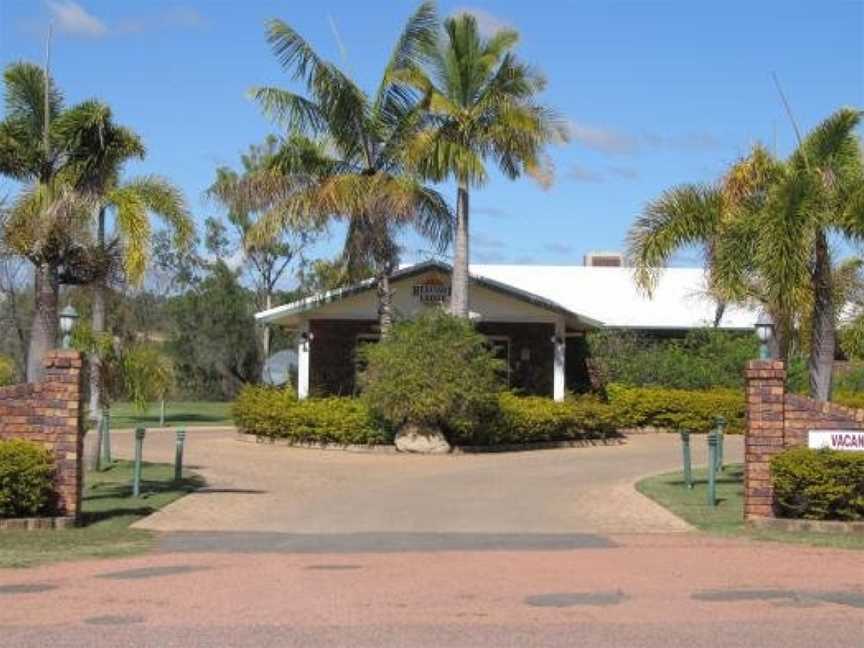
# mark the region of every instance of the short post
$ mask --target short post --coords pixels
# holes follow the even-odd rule
[[[105,407],[102,411],[102,415],[100,423],[102,426],[102,453],[103,467],[107,469],[112,464],[112,457],[110,431],[110,407]]]
[[[142,465],[143,443],[146,431],[144,427],[140,427],[135,430],[134,466],[133,464],[133,497],[139,497],[140,493],[140,489]]]
[[[708,484],[707,499],[708,505],[712,507],[716,506],[716,482],[718,436],[716,431],[711,431],[708,435]]]
[[[176,446],[175,455],[174,478],[175,481],[180,481],[182,478],[182,474],[183,456],[186,433],[185,429],[179,429],[176,433]]]
[[[693,486],[691,464],[690,433],[686,430],[682,430],[680,433],[682,444],[684,471],[684,479],[686,486],[691,490]]]
[[[160,402],[160,427],[164,427],[165,425],[165,401],[163,397]]]
[[[719,472],[724,472],[724,446],[726,419],[722,416],[716,416],[714,420],[715,422],[715,428],[718,436],[717,455],[717,467]]]

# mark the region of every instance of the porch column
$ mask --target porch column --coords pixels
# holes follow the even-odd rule
[[[554,351],[553,374],[553,397],[555,401],[563,401],[565,396],[566,358],[566,328],[565,321],[562,317],[558,317],[555,323]]]
[[[304,399],[308,397],[309,393],[310,346],[311,341],[308,322],[304,322],[303,326],[299,329],[298,350],[298,371],[297,390],[299,399]]]

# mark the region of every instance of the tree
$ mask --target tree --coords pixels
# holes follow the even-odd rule
[[[782,357],[786,356],[794,331],[810,328],[809,365],[811,395],[826,401],[830,395],[832,369],[836,346],[837,295],[843,291],[834,287],[833,275],[844,270],[833,266],[828,243],[830,235],[857,242],[864,238],[864,164],[856,131],[862,113],[851,109],[840,109],[809,133],[786,160],[776,159],[760,146],[731,169],[721,188],[677,187],[650,204],[630,232],[630,253],[637,267],[637,280],[649,290],[665,262],[677,248],[712,237],[711,282],[734,302],[756,298],[776,321]],[[810,310],[804,318],[799,313]]]
[[[424,2],[409,19],[395,47],[377,90],[371,97],[335,65],[322,59],[296,31],[279,19],[269,21],[266,34],[282,67],[305,86],[306,96],[270,86],[254,89],[252,93],[267,114],[285,124],[289,132],[266,171],[251,174],[245,180],[220,189],[221,198],[262,214],[254,231],[257,241],[271,240],[286,229],[317,228],[335,218],[346,222],[347,228],[343,254],[351,278],[358,278],[359,270],[372,265],[377,280],[382,336],[387,334],[392,320],[391,293],[388,278],[397,265],[399,248],[394,238],[400,229],[409,225],[444,249],[452,234],[452,213],[445,200],[406,169],[405,154],[419,118],[415,93],[395,83],[392,77],[394,70],[416,63],[434,39],[437,22],[432,3]]]
[[[234,204],[227,200],[227,223],[233,231],[233,237],[229,237],[228,228],[221,220],[211,219],[207,221],[208,234],[206,238],[208,252],[226,258],[241,254],[243,261],[242,266],[255,288],[257,311],[267,310],[273,307],[273,298],[278,284],[289,269],[292,262],[298,259],[307,245],[314,239],[318,232],[308,227],[300,229],[285,226],[276,237],[258,241],[252,235],[258,215],[243,208],[243,204]],[[241,157],[242,170],[240,174],[227,167],[217,168],[217,178],[208,193],[217,197],[230,194],[230,188],[238,183],[243,176],[267,169],[278,152],[279,139],[272,135],[267,137],[263,145],[250,146],[249,151]],[[265,360],[270,354],[270,329],[267,325],[259,326],[262,356]]]
[[[512,51],[518,40],[517,32],[503,28],[486,40],[479,32],[476,18],[468,12],[444,20],[444,35],[425,51],[420,64],[413,58],[401,64],[392,76],[422,93],[422,126],[411,140],[410,157],[421,174],[434,181],[455,180],[458,186],[457,195],[451,309],[458,316],[467,317],[469,313],[468,277],[469,257],[469,193],[471,188],[481,186],[489,179],[485,161],[492,159],[506,177],[514,179],[527,172],[546,186],[552,179],[551,166],[543,151],[548,144],[567,140],[568,134],[565,125],[554,112],[537,101],[537,96],[546,86],[545,78],[536,70],[521,62]]]

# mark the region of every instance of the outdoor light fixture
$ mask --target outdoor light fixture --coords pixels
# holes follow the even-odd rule
[[[307,343],[311,342],[314,338],[314,334],[312,332],[305,331],[301,332],[300,337],[303,342]]]
[[[71,348],[71,333],[79,316],[76,310],[70,305],[69,305],[61,311],[59,318],[60,328],[63,335],[62,342],[62,348],[67,349]]]
[[[774,334],[774,326],[770,317],[764,310],[760,315],[755,325],[756,334],[760,342],[760,359],[767,360],[771,358],[769,346]]]
[[[555,345],[560,345],[564,343],[564,338],[563,338],[559,336],[555,335],[550,338],[550,341]]]

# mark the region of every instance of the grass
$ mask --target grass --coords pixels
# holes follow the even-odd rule
[[[639,492],[655,501],[700,530],[719,535],[747,537],[758,540],[775,541],[831,547],[864,550],[864,536],[848,534],[828,534],[778,531],[746,528],[743,519],[743,464],[727,465],[724,471],[717,476],[717,504],[714,508],[707,504],[707,469],[693,469],[694,488],[690,490],[684,485],[683,472],[679,471],[648,477],[637,483],[636,487]]]
[[[126,556],[147,551],[152,547],[154,536],[150,531],[128,528],[136,521],[162,508],[202,485],[204,480],[195,475],[188,475],[178,482],[173,481],[173,465],[143,463],[142,472],[141,497],[134,498],[131,492],[132,462],[118,461],[105,471],[90,471],[85,476],[85,488],[82,504],[82,526],[60,530],[8,531],[0,532],[0,567],[25,567],[43,563],[86,558]]]
[[[224,402],[191,401],[183,402],[170,402],[166,403],[166,416],[165,423],[166,427],[185,427],[224,426],[233,425],[233,421],[230,415],[230,403]],[[112,429],[134,428],[139,426],[150,427],[158,427],[160,422],[160,408],[158,403],[152,404],[149,409],[142,413],[137,412],[131,403],[114,403],[111,408],[111,425]]]

